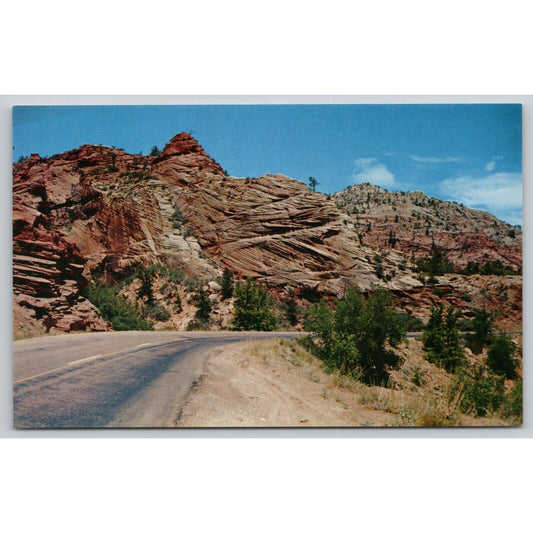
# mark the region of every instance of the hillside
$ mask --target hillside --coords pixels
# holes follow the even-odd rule
[[[503,222],[488,212],[468,208],[456,203],[444,201],[428,196],[421,192],[390,192],[369,184],[358,184],[332,195],[338,207],[349,215],[362,242],[370,246],[400,251],[412,260],[427,256],[430,252],[433,243],[445,252],[449,261],[458,269],[465,269],[469,262],[484,265],[490,262],[498,262],[520,274],[522,265],[522,230]]]
[[[158,156],[141,156],[111,147],[88,145],[46,159],[34,154],[23,162],[13,164],[13,208],[14,334],[21,337],[48,331],[106,330],[111,327],[84,296],[86,287],[96,281],[116,285],[133,306],[139,307],[139,272],[151,268],[156,309],[149,318],[153,327],[186,329],[196,310],[190,294],[202,285],[213,305],[213,327],[229,327],[233,301],[220,298],[220,281],[224,267],[229,269],[236,280],[251,276],[262,281],[277,301],[283,303],[292,288],[301,307],[321,296],[342,297],[348,287],[358,285],[364,292],[379,284],[391,290],[405,311],[427,320],[429,308],[443,300],[465,310],[485,306],[498,310],[501,327],[521,325],[521,275],[503,276],[445,274],[428,286],[413,262],[429,253],[433,242],[447,251],[449,259],[461,269],[470,262],[498,261],[518,273],[521,266],[521,233],[487,214],[413,193],[390,193],[371,186],[354,186],[329,198],[286,176],[269,174],[255,179],[230,178],[188,133],[177,134]]]

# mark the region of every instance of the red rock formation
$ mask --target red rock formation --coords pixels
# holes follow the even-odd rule
[[[369,184],[355,185],[333,195],[338,206],[349,214],[363,243],[370,246],[400,251],[409,258],[420,259],[429,256],[433,243],[446,252],[448,260],[458,269],[464,269],[470,261],[482,264],[492,261],[497,261],[519,272],[522,265],[522,231],[499,220],[490,213],[467,208],[461,205],[428,197],[421,192],[404,193],[390,192]]]
[[[14,164],[13,198],[15,334],[23,335],[55,327],[60,330],[109,329],[96,310],[79,292],[90,280],[120,281],[139,267],[159,263],[178,268],[189,276],[209,280],[221,275],[222,268],[228,266],[237,277],[252,276],[263,280],[278,297],[290,286],[300,293],[341,297],[348,286],[358,285],[365,290],[378,283],[394,290],[405,307],[415,313],[418,305],[426,307],[440,301],[433,289],[423,286],[408,259],[426,254],[433,241],[444,248],[459,265],[481,258],[500,259],[504,265],[521,265],[521,236],[488,214],[474,216],[465,208],[439,206],[441,220],[425,199],[412,193],[395,205],[374,188],[363,193],[363,208],[353,200],[351,189],[334,197],[341,208],[351,207],[346,215],[330,198],[310,190],[306,185],[278,174],[252,179],[228,178],[220,165],[211,159],[193,137],[184,133],[175,136],[157,157],[132,155],[116,148],[87,145],[45,160],[34,154],[23,163]],[[508,302],[498,304],[512,321],[518,317],[520,277],[507,285]],[[458,296],[469,287],[484,285],[474,277],[458,276],[445,296],[452,305],[459,305]],[[497,305],[498,299],[480,299],[472,292],[472,303]],[[453,217],[451,211],[460,209],[464,218]],[[368,193],[377,195],[373,205]],[[477,224],[483,231],[474,231]]]

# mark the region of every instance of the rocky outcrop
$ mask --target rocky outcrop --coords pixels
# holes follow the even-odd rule
[[[13,284],[14,332],[16,336],[23,336],[49,330],[52,326],[64,331],[105,331],[111,328],[100,316],[96,308],[80,295],[80,291],[87,282],[86,278],[82,275],[85,260],[73,244],[65,240],[63,236],[48,225],[46,217],[30,206],[25,210],[23,204],[17,204],[14,209]]]
[[[129,154],[118,148],[88,145],[45,159],[35,154],[13,167],[13,228],[14,334],[25,335],[55,328],[63,331],[82,330],[104,330],[110,327],[91,304],[80,295],[84,286],[94,280],[120,282],[140,267],[161,264],[181,270],[187,277],[207,281],[216,279],[227,266],[238,279],[250,276],[262,280],[278,300],[291,287],[302,304],[322,295],[341,297],[349,286],[360,286],[364,291],[378,284],[392,289],[407,310],[416,313],[417,305],[429,306],[436,293],[419,281],[410,259],[426,255],[433,242],[447,250],[450,257],[460,265],[476,259],[496,259],[517,269],[521,263],[521,233],[489,215],[424,197],[421,193],[389,193],[370,186],[345,191],[330,198],[312,191],[302,183],[278,174],[248,179],[230,178],[188,133],[177,134],[157,157]],[[506,289],[517,306],[519,277]],[[171,317],[169,324],[184,327],[182,318]],[[505,309],[511,317],[517,315],[510,304]],[[472,277],[463,283],[479,283]],[[187,297],[180,287],[182,301]],[[450,292],[457,296],[460,287]]]
[[[374,284],[384,284],[384,276],[380,277],[372,258],[358,240],[352,222],[326,196],[312,191],[302,183],[280,175],[267,175],[253,179],[232,178],[213,170],[196,174],[172,171],[179,166],[172,163],[172,158],[167,158],[163,166],[156,160],[152,171],[168,184],[178,207],[187,220],[187,226],[191,229],[205,253],[241,277],[250,276],[264,280],[271,289],[278,292],[289,286],[322,294],[342,295],[347,287],[357,285],[367,290]],[[403,273],[396,267],[404,258],[393,252],[382,259],[385,269],[396,274],[387,281],[390,286],[406,289],[420,284],[409,272]]]
[[[522,262],[522,234],[521,230],[503,222],[487,212],[467,208],[457,203],[444,201],[427,196],[421,192],[390,192],[369,184],[360,184],[348,188],[333,195],[336,204],[349,215],[362,242],[370,246],[400,251],[411,259],[419,259],[428,256],[434,244],[446,252],[448,260],[458,269],[463,269],[471,262],[481,264],[497,262],[517,272],[521,272]]]

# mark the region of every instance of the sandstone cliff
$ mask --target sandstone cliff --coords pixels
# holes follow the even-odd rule
[[[460,207],[427,206],[428,199],[420,198],[424,205],[415,205],[418,192],[406,196],[377,189],[349,189],[330,198],[310,190],[306,185],[278,174],[252,179],[230,178],[189,134],[183,133],[175,136],[157,157],[129,154],[118,148],[88,145],[45,159],[35,155],[13,166],[14,328],[17,336],[43,332],[51,327],[65,331],[110,329],[93,305],[81,296],[81,289],[93,280],[119,283],[141,266],[164,265],[182,271],[186,277],[207,282],[220,276],[225,266],[238,278],[250,276],[263,280],[276,299],[282,299],[289,287],[295,290],[300,303],[321,295],[341,297],[347,287],[356,285],[366,290],[377,284],[389,287],[407,310],[424,317],[424,308],[444,293],[452,304],[461,293],[470,292],[471,305],[479,304],[474,287],[487,282],[487,276],[438,280],[443,288],[425,287],[410,260],[428,252],[432,240],[445,248],[457,264],[488,257],[517,268],[521,265],[521,233],[503,225],[489,214],[472,215],[473,211]],[[513,296],[502,309],[512,322],[521,319],[521,276],[515,276],[504,284]],[[163,325],[184,328],[187,322],[180,313],[192,307],[185,304],[166,309],[174,316]],[[227,324],[228,304],[219,307],[220,324]],[[466,213],[466,218],[451,217],[453,209]],[[217,299],[216,284],[211,284],[210,298]],[[173,287],[176,296],[186,297],[183,288]],[[124,294],[134,300],[136,292],[126,288]],[[166,296],[162,293],[155,296],[164,306]],[[394,245],[389,241],[393,231]]]

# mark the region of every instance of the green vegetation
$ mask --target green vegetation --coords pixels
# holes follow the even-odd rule
[[[138,276],[141,281],[141,285],[138,291],[138,295],[139,299],[146,298],[147,303],[151,303],[154,297],[152,285],[155,274],[153,270],[145,269],[139,270],[139,276]]]
[[[162,306],[154,303],[149,303],[143,307],[143,317],[148,318],[158,321],[167,321],[171,316],[168,310]]]
[[[466,267],[462,272],[463,274],[468,275],[478,274],[483,275],[498,275],[502,276],[509,275],[516,275],[521,273],[520,267],[515,270],[508,266],[504,266],[500,260],[496,260],[494,261],[489,261],[485,263],[478,263],[471,261],[469,261]]]
[[[423,321],[419,318],[412,315],[408,313],[400,313],[400,318],[403,324],[403,329],[407,332],[419,332],[423,330],[425,326]]]
[[[316,186],[318,185],[318,181],[313,177],[309,177],[308,179],[309,183],[309,187],[314,191],[316,191]]]
[[[350,288],[344,300],[338,301],[334,307],[330,307],[324,299],[308,311],[307,329],[316,334],[316,341],[310,344],[311,350],[324,362],[326,369],[350,375],[370,384],[386,385],[389,377],[388,370],[398,367],[399,358],[387,345],[396,346],[406,337],[402,318],[396,310],[391,297],[385,289],[378,288],[372,295],[365,299],[358,288]]]
[[[197,308],[197,310],[195,314],[195,318],[199,321],[206,324],[209,322],[212,305],[207,293],[203,288],[202,285],[199,285],[196,290],[192,298],[192,301]]]
[[[288,322],[290,326],[295,326],[298,322],[298,309],[294,290],[291,288],[288,293],[288,297],[285,303],[286,309],[286,317]]]
[[[153,146],[151,150],[149,155],[153,157],[158,157],[160,154],[161,153],[157,146],[155,146],[157,145]]]
[[[231,298],[233,296],[234,286],[232,272],[226,266],[223,273],[221,285],[222,289],[221,294],[221,299],[224,300]]]
[[[184,224],[188,221],[187,220],[186,217],[182,214],[180,210],[177,208],[171,217],[172,222],[173,220],[173,225],[175,228],[179,228]]]
[[[518,379],[510,390],[506,394],[505,402],[501,408],[501,415],[506,419],[512,422],[521,424],[523,416],[523,379]]]
[[[260,283],[256,283],[252,278],[247,278],[246,282],[238,284],[235,288],[236,297],[234,306],[235,308],[235,315],[233,321],[234,329],[239,330],[274,331],[277,327],[277,318],[272,309],[272,301],[270,296]]]
[[[126,298],[118,294],[119,286],[111,287],[110,285],[102,283],[96,283],[86,287],[83,291],[83,295],[97,307],[102,317],[111,323],[114,330],[149,330],[153,328],[142,317],[138,309],[129,303]]]
[[[429,273],[431,277],[442,275],[446,273],[453,272],[453,268],[447,257],[446,252],[437,246],[436,246],[434,242],[432,244],[431,253],[428,257],[421,259],[417,262],[418,269],[422,272]]]
[[[464,352],[461,342],[458,325],[458,321],[461,315],[459,310],[455,311],[451,306],[444,312],[444,306],[440,305],[438,308],[432,308],[431,312],[431,316],[424,330],[422,339],[424,346],[428,353],[428,360],[433,363],[449,372],[456,370],[465,360]]]
[[[488,350],[487,359],[487,364],[490,370],[496,374],[504,377],[508,379],[515,379],[517,375],[516,371],[519,365],[519,361],[514,356],[516,347],[512,339],[508,335],[502,334],[495,337],[491,342]]]
[[[470,324],[470,331],[473,332],[465,337],[467,346],[471,349],[474,354],[480,354],[484,347],[491,339],[494,320],[494,316],[490,313],[483,309],[474,310],[475,315]]]
[[[147,267],[140,267],[130,276],[120,283],[120,288],[122,288],[138,278],[149,277],[153,280],[156,275],[161,278],[165,278],[166,280],[175,284],[180,284],[184,279],[184,273],[178,269],[165,265],[159,264],[155,264]]]
[[[498,410],[504,403],[506,399],[504,384],[504,378],[490,375],[485,367],[478,365],[471,368],[462,368],[452,379],[448,392],[449,399],[453,401],[455,399],[462,412],[476,416],[483,417],[496,414]]]

